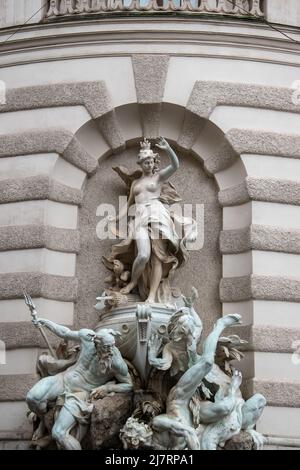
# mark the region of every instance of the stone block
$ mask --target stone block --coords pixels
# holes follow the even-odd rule
[[[120,393],[112,396],[108,396],[100,400],[94,401],[94,408],[91,419],[90,432],[90,444],[92,449],[115,448],[123,448],[119,439],[119,431],[133,411],[133,403],[132,394],[124,394]]]

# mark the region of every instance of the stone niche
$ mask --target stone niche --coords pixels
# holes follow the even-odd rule
[[[222,213],[217,198],[217,187],[215,181],[205,173],[200,162],[190,155],[177,152],[180,160],[180,169],[171,179],[182,198],[182,203],[204,204],[204,244],[201,250],[191,251],[188,265],[182,267],[176,272],[173,285],[179,285],[183,294],[190,294],[192,285],[198,289],[199,297],[196,307],[204,325],[204,337],[212,328],[215,321],[221,314],[221,305],[219,301],[219,283],[221,275],[221,256],[219,250],[219,235],[222,228]],[[99,240],[96,234],[96,227],[101,218],[95,214],[99,203],[106,203],[113,204],[118,211],[118,195],[126,195],[126,185],[111,168],[122,164],[131,169],[136,169],[136,159],[139,149],[139,143],[116,155],[110,155],[100,161],[97,173],[87,180],[84,190],[84,200],[79,212],[79,224],[81,243],[80,252],[77,258],[77,274],[79,285],[79,299],[76,305],[76,327],[89,327],[94,328],[98,321],[98,313],[94,308],[96,296],[103,292],[105,286],[104,279],[109,273],[101,261],[101,256],[109,254],[111,245],[117,242],[109,239]],[[160,151],[161,167],[168,164],[167,157]]]

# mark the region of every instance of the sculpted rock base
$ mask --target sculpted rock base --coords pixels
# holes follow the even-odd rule
[[[242,431],[240,433],[234,436],[229,440],[225,443],[224,450],[255,450],[255,446],[252,438],[250,434],[246,432]]]
[[[89,447],[95,450],[107,448],[123,448],[119,436],[120,430],[127,420],[131,415],[133,411],[133,398],[131,393],[123,393],[105,397],[99,400],[93,401],[94,407],[91,418],[91,422],[89,436]]]

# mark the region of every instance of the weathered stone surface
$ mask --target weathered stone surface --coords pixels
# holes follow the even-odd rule
[[[247,341],[247,344],[243,346],[242,350],[261,352],[277,352],[291,354],[296,350],[293,345],[300,337],[300,329],[295,327],[295,328],[281,326],[265,325],[240,325],[225,330],[224,334],[227,335],[232,334],[236,334],[242,339]]]
[[[295,134],[290,135],[282,133],[270,132],[260,130],[240,129],[231,129],[225,136],[226,138],[238,154],[247,153],[262,155],[268,155],[292,158],[300,158],[300,136]]]
[[[246,106],[260,108],[279,110],[292,111],[296,112],[299,108],[299,104],[294,104],[292,98],[293,88],[276,87],[230,82],[204,81],[196,81],[187,105],[187,109],[201,117],[208,118],[216,106],[221,105],[227,105]]]
[[[236,302],[251,299],[272,300],[298,302],[300,301],[300,283],[297,278],[293,278],[274,276],[250,275],[252,276],[247,276],[223,278],[220,283],[220,297],[222,302]]]
[[[3,180],[1,183],[0,203],[16,202],[30,200],[41,200],[48,199],[53,201],[76,205],[80,205],[83,197],[83,194],[81,190],[67,186],[52,179],[47,176],[38,175],[29,177]]]
[[[238,157],[238,155],[228,141],[224,137],[224,141],[211,157],[205,161],[205,168],[209,173],[214,174],[227,168],[231,166]]]
[[[113,150],[115,152],[119,151],[125,148],[125,141],[120,128],[116,115],[115,111],[113,110],[102,116],[96,121],[101,132],[104,138],[108,144]]]
[[[254,379],[246,380],[242,386],[242,390],[243,396],[246,399],[250,398],[253,394],[258,393],[263,394],[267,400],[268,406],[272,406],[281,407],[279,406],[287,407],[300,408],[300,383],[295,376],[295,381],[286,381]]]
[[[250,199],[249,193],[247,188],[246,181],[244,181],[238,185],[220,191],[218,195],[218,199],[221,206],[233,206],[242,204],[249,201]]]
[[[140,106],[140,115],[143,131],[143,135],[148,138],[157,138],[159,135],[159,131],[161,111],[161,104],[163,100],[164,90],[166,81],[169,62],[169,55],[138,54],[132,55],[132,62],[135,81],[137,100]]]
[[[35,130],[12,134],[6,134],[1,137],[0,148],[0,157],[16,156],[21,155],[29,155],[41,153],[57,153],[70,163],[89,174],[93,174],[96,170],[98,166],[98,162],[93,157],[89,155],[74,135],[65,129],[57,128],[53,128],[46,131],[40,130]]]
[[[254,444],[251,435],[243,431],[240,432],[240,433],[235,436],[231,439],[227,441],[225,445],[224,450],[254,450]]]
[[[13,374],[11,375],[6,375],[0,376],[0,401],[23,401],[27,393],[32,387],[39,379],[38,374]]]
[[[221,279],[220,284],[220,298],[222,302],[231,302],[236,301],[247,300],[251,298],[252,296],[251,284],[251,280],[250,276],[240,276],[242,277],[225,278]]]
[[[139,106],[141,122],[142,122],[143,135],[149,139],[153,139],[158,137],[160,128],[161,110],[161,104],[160,103],[156,104],[140,104]]]
[[[239,253],[251,250],[273,251],[278,252],[300,254],[300,230],[296,229],[288,229],[280,227],[276,227],[260,225],[251,225],[251,227],[233,230],[225,230],[220,233],[220,249],[223,254]]]
[[[95,119],[111,111],[113,108],[111,99],[104,81],[97,82],[73,82],[31,86],[19,88],[15,88],[8,90],[5,104],[0,105],[0,112],[8,112],[21,110],[35,109],[58,106],[84,105],[91,116]]]
[[[1,338],[5,343],[7,350],[21,348],[19,347],[27,348],[32,347],[36,347],[45,348],[45,341],[43,338],[32,324],[33,323],[29,322],[5,322],[1,323]],[[51,344],[57,346],[59,343],[59,338],[50,332],[47,331],[47,336]],[[70,327],[72,325],[67,325]]]
[[[250,250],[252,246],[251,245],[251,227],[246,227],[246,228],[230,230],[221,231],[220,236],[220,249],[222,254],[229,254],[245,252]]]
[[[272,300],[287,301],[300,302],[300,281],[296,278],[290,278],[275,276],[252,276],[252,288],[253,298],[258,299]]]
[[[108,396],[100,400],[94,401],[94,408],[91,419],[90,432],[90,445],[92,449],[111,448],[118,448],[122,447],[119,438],[119,431],[133,411],[133,403],[132,394],[124,394],[120,393],[112,396]]]
[[[42,297],[56,300],[69,301],[73,301],[77,299],[77,293],[78,283],[77,279],[72,277],[51,275],[38,272],[22,272],[18,273],[0,274],[0,299],[6,299],[23,298],[23,287],[34,297]]]
[[[36,130],[22,132],[11,134],[2,135],[0,147],[0,157],[4,157],[42,153],[50,153],[55,152],[59,154],[62,154],[71,142],[73,136],[67,129],[63,129],[54,128],[54,129],[45,131],[43,130],[40,131]]]
[[[186,110],[184,117],[184,119],[180,135],[177,142],[180,147],[187,150],[191,149],[204,126],[206,121],[193,114]]]
[[[50,226],[36,225],[18,225],[16,226],[8,226],[0,227],[0,251],[35,248],[47,248],[52,250],[70,253],[78,253],[80,248],[79,232],[76,230],[59,228]]]
[[[253,327],[253,344],[256,351],[278,352],[283,353],[292,353],[296,350],[293,346],[300,337],[300,328],[292,328],[281,326],[264,325],[260,325]],[[297,375],[295,371],[295,380]]]
[[[258,249],[291,253],[300,254],[300,230],[292,228],[287,228],[257,225],[253,225],[251,229],[251,241],[252,249]]]
[[[291,181],[287,180],[279,180],[275,178],[263,179],[265,178],[247,178],[246,182],[249,196],[250,199],[254,200],[263,201],[300,205],[300,186],[298,182]]]
[[[250,200],[299,205],[300,203],[300,186],[298,182],[284,180],[280,180],[276,178],[259,178],[247,177],[243,182],[236,186],[220,191],[218,197],[219,201],[222,206],[228,206],[239,205],[249,201]]]
[[[132,60],[138,103],[145,104],[154,103],[158,103],[162,102],[169,63],[169,55],[145,54],[136,54],[132,56]]]

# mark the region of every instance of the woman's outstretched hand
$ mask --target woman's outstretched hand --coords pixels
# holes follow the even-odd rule
[[[168,143],[163,137],[159,137],[158,142],[156,145],[155,143],[156,147],[157,147],[161,149],[162,150],[166,150],[170,147]]]

